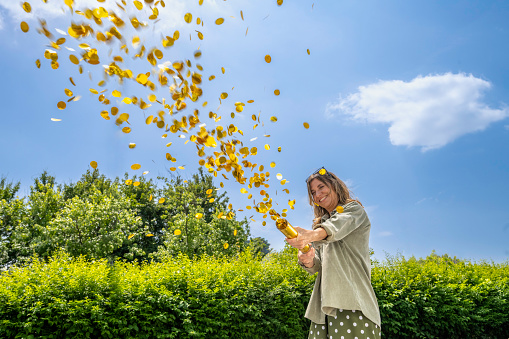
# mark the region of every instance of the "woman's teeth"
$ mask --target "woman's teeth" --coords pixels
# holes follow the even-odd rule
[[[323,197],[323,198],[318,201],[321,202],[326,198],[326,197],[327,196]]]

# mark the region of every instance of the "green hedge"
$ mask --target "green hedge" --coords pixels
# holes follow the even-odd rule
[[[64,254],[57,255],[46,263],[35,259],[29,266],[14,268],[0,275],[0,338],[15,338],[281,338],[306,338],[309,324],[303,317],[314,281],[314,276],[310,276],[296,265],[295,251],[287,250],[261,259],[246,252],[234,259],[207,257],[191,260],[186,256],[165,259],[160,263],[140,264],[117,262],[112,266],[105,260],[74,259]],[[506,338],[509,331],[509,264],[474,263],[431,255],[423,260],[397,258],[374,264],[372,275],[374,288],[379,300],[384,338]]]

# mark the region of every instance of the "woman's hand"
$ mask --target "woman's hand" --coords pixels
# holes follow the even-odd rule
[[[311,248],[308,252],[304,253],[299,250],[298,255],[298,260],[308,268],[312,268],[314,265],[315,250],[312,246]]]
[[[311,242],[321,240],[327,237],[327,233],[324,229],[320,227],[315,230],[308,230],[297,226],[293,226],[298,233],[298,237],[292,239],[286,238],[287,243],[294,248],[301,249]]]

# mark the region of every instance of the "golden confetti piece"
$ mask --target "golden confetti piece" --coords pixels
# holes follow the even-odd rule
[[[128,97],[126,97],[121,101],[124,102],[126,104],[130,104],[132,103],[132,99]]]
[[[149,173],[149,171],[145,171],[141,174],[145,175]]]
[[[179,235],[181,234],[181,230],[177,229],[174,231],[174,235],[178,236]]]
[[[278,147],[278,152],[281,152],[281,147]]]
[[[154,118],[153,115],[149,115],[151,116],[147,117],[145,123],[148,125],[152,123]]]
[[[238,235],[237,234],[237,230],[235,228],[234,232],[234,236]],[[249,205],[249,207],[250,207],[250,206]]]
[[[90,88],[89,91],[94,94],[98,94],[100,93],[96,90],[92,88]]]
[[[200,219],[204,216],[203,215],[202,213],[198,213],[195,215],[196,219]]]
[[[248,30],[248,26],[246,29],[245,36],[247,36]]]
[[[150,233],[145,235],[148,237],[154,236],[154,235]]]
[[[267,63],[270,63],[271,61],[271,56],[270,55],[266,55],[265,58],[264,58]]]
[[[270,165],[271,169],[272,168],[276,167],[276,163],[275,162],[271,162]]]
[[[90,165],[93,169],[96,169],[98,165],[96,161],[92,161],[91,160]]]
[[[158,202],[159,204],[163,204],[165,202],[165,198],[163,197],[159,199]]]
[[[64,89],[65,94],[70,97],[74,96],[73,95],[73,92],[72,91],[68,89]]]
[[[57,122],[63,120],[61,119],[55,118],[51,118],[51,121],[53,121]]]
[[[224,245],[224,249],[228,249],[229,245],[230,244],[226,243]]]
[[[112,96],[115,97],[121,97],[121,92],[117,91],[119,90],[116,90],[112,91]]]
[[[289,190],[287,189],[283,189],[283,191],[287,193],[288,194],[289,194]]]
[[[21,30],[26,33],[27,32],[29,31],[29,26],[26,22],[22,21],[20,25]]]
[[[72,7],[74,3],[74,0],[64,0],[64,2],[68,7]]]
[[[221,67],[222,74],[225,74],[225,68],[223,67]]]
[[[263,221],[262,224],[262,226],[266,226],[266,221]]]
[[[280,6],[283,4],[283,0],[277,0],[277,5]]]
[[[132,180],[130,179],[129,179],[125,181],[126,186],[127,185],[131,185],[132,184]]]
[[[209,203],[212,203],[216,200],[214,198],[210,198],[209,201]]]
[[[175,167],[171,167],[170,170],[171,171],[176,171],[176,168]]]
[[[178,166],[178,169],[184,170],[186,168],[183,166]]]
[[[215,23],[216,25],[220,25],[224,23],[224,18],[219,18],[217,19],[216,19]]]
[[[66,103],[62,101],[61,101],[57,103],[57,107],[61,110],[64,110],[66,107]]]
[[[287,180],[286,179],[282,179],[284,180],[281,180],[281,185],[282,185],[286,184]]]
[[[71,76],[69,79],[71,83],[75,86],[77,85],[75,84],[73,79]]]
[[[274,94],[277,96],[281,95],[280,94],[280,90],[279,89],[275,89],[277,90],[274,90]]]
[[[243,12],[242,9],[240,12],[241,18],[244,22]]]
[[[134,143],[129,143],[129,147],[130,149],[134,149],[136,146],[136,144]]]
[[[344,211],[344,210],[343,206],[337,206],[336,209],[337,213],[343,213]]]
[[[326,174],[326,170],[322,168],[321,170],[320,168],[319,174],[321,175],[325,175]]]
[[[222,94],[221,92],[220,98],[222,99],[226,99],[228,97],[228,93],[224,92]]]
[[[153,198],[152,193],[149,198],[149,201],[152,201]]]
[[[122,132],[126,133],[127,134],[131,132],[131,128],[126,126],[127,127],[122,128]]]
[[[280,180],[283,178],[282,174],[280,173],[279,172],[276,176],[277,179]]]
[[[190,13],[186,13],[184,16],[184,18],[185,22],[190,23],[191,23],[192,19],[192,14]]]
[[[22,5],[23,8],[26,13],[30,13],[31,11],[31,6],[28,2],[24,2]]]
[[[137,181],[133,183],[133,186],[137,187],[138,185],[139,187],[140,183],[141,182]]]
[[[269,119],[273,122],[277,122],[278,118],[277,120],[277,117],[273,116]]]
[[[204,34],[199,31],[196,31],[197,33],[198,38],[201,40],[203,40],[204,36],[202,35]]]
[[[131,234],[128,236],[128,240],[130,240],[133,236],[134,238],[135,234]]]
[[[131,169],[133,170],[137,170],[141,168],[141,165],[139,164],[133,164],[132,166],[131,164]]]
[[[271,145],[267,144],[263,147],[267,150],[270,150],[270,146]]]
[[[303,125],[305,129],[309,129],[310,125],[309,127],[309,123],[305,122],[304,121]]]
[[[311,50],[307,49],[307,54],[310,55],[310,51]]]
[[[138,10],[142,10],[143,6],[143,4],[139,1],[135,0],[137,1],[133,1],[133,3]]]
[[[78,63],[79,65],[79,61],[78,59],[75,55],[71,54],[69,57],[69,58],[72,63],[77,65]]]
[[[240,192],[244,194],[249,192],[244,188],[241,188]]]
[[[41,64],[40,60],[38,58],[35,63],[36,63],[37,68],[40,68]]]
[[[207,195],[211,194],[213,191],[212,189],[208,189],[206,192]]]

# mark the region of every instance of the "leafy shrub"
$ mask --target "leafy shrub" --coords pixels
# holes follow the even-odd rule
[[[105,259],[88,260],[83,257],[74,258],[64,253],[53,256],[47,263],[34,257],[29,265],[14,267],[0,275],[0,337],[15,338],[282,338],[306,338],[309,324],[304,315],[314,282],[314,276],[310,276],[296,265],[296,252],[288,248],[278,253],[271,253],[263,258],[254,255],[248,250],[234,258],[207,256],[191,259],[186,255],[161,257],[161,262],[139,264],[117,260],[112,266]],[[374,265],[372,272],[373,285],[379,301],[384,338],[506,338],[509,331],[509,312],[508,297],[509,264],[473,263],[432,254],[425,259],[395,257]]]

